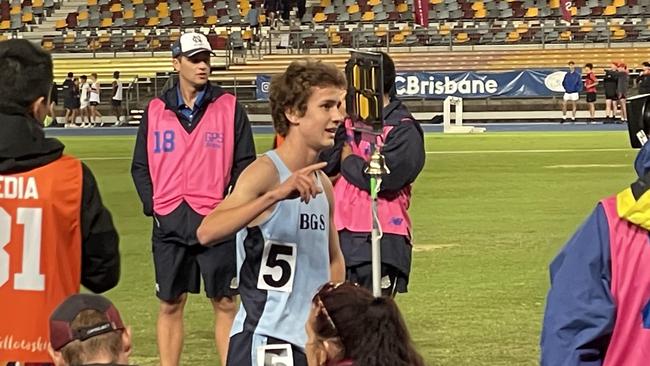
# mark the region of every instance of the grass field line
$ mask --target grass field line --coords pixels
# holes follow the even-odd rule
[[[622,167],[629,168],[631,164],[562,164],[560,165],[552,165],[546,166],[543,168],[554,169],[563,169],[584,168],[624,168]]]
[[[502,153],[506,154],[529,153],[560,153],[583,152],[609,152],[632,151],[632,148],[598,148],[594,149],[591,148],[587,149],[523,149],[501,150],[451,150],[431,151],[427,151],[426,154],[436,155],[437,154],[483,154]]]
[[[631,151],[631,149],[621,148],[601,148],[599,149],[525,149],[503,150],[451,150],[431,151],[427,151],[426,154],[431,155],[460,154],[483,154],[502,153],[506,154],[529,153],[560,153],[583,152],[612,152]],[[115,156],[113,157],[82,157],[80,158],[86,161],[101,161],[124,160],[129,160],[133,158],[130,156]]]

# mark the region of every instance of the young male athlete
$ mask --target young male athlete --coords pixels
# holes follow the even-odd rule
[[[202,244],[214,243],[241,229],[237,236],[239,287],[242,304],[233,326],[227,366],[256,366],[258,357],[267,357],[264,346],[284,347],[285,357],[293,357],[293,366],[307,365],[304,350],[306,340],[305,325],[310,309],[310,301],[321,285],[329,280],[341,282],[344,278],[344,263],[333,218],[333,191],[329,179],[320,170],[326,163],[317,163],[320,151],[333,145],[336,128],[344,119],[345,76],[333,65],[311,60],[294,61],[282,75],[276,76],[271,82],[270,99],[274,128],[285,140],[277,149],[268,152],[249,166],[242,174],[235,189],[202,223],[197,232],[198,239]]]

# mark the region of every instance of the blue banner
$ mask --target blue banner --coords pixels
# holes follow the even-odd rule
[[[548,97],[564,92],[562,82],[566,71],[548,69],[550,70],[522,70],[503,72],[428,72],[398,73],[396,80],[397,95],[403,98],[443,99],[450,95],[464,98],[486,98],[505,97],[509,98],[528,97]],[[268,89],[270,82],[270,77],[266,75],[257,75],[257,100],[268,100]]]
[[[566,71],[550,70],[520,70],[515,71],[493,73],[483,72],[464,72],[434,73],[428,72],[406,73],[399,73],[396,78],[396,87],[398,96],[405,97],[414,97],[428,99],[443,99],[450,95],[465,98],[479,98],[506,97],[510,98],[523,97],[549,97],[558,92],[563,92],[562,81]]]
[[[268,100],[268,97],[271,77],[267,75],[257,75],[256,80],[256,96],[257,100]]]

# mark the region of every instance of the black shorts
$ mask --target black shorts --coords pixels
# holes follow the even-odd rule
[[[403,293],[407,292],[408,284],[408,277],[404,276],[401,271],[390,265],[386,264],[382,264],[381,273],[381,283],[382,295],[393,297],[398,293]],[[346,280],[355,283],[372,291],[373,287],[372,268],[372,263],[363,264],[351,267],[346,267]]]
[[[412,257],[412,247],[408,238],[400,235],[385,233],[381,240],[382,272],[382,287],[385,294],[393,296],[397,293],[407,293]],[[372,290],[371,237],[370,233],[359,233],[342,230],[339,234],[341,249],[345,259],[346,267],[346,277],[349,281],[357,283]]]
[[[99,104],[99,102],[91,101],[89,103],[90,106],[98,106]]]
[[[79,107],[75,107],[75,100],[70,98],[66,98],[65,100],[64,98],[64,108],[69,110],[73,110]]]
[[[153,251],[156,285],[156,296],[163,301],[171,301],[186,293],[199,293],[201,286],[201,277],[203,278],[205,291],[208,298],[220,299],[237,295],[236,270],[236,249],[234,241],[230,241],[211,247],[207,247],[200,245],[190,245],[167,243],[153,240]]]
[[[618,100],[618,96],[615,92],[613,93],[608,93],[606,90],[605,96],[606,100],[611,100],[615,101]]]
[[[123,101],[119,100],[112,99],[111,101],[111,105],[114,107],[120,107],[122,102]]]
[[[587,92],[586,95],[586,101],[589,103],[594,103],[597,99],[597,94],[594,92]]]
[[[257,360],[252,360],[252,353],[253,343],[257,346],[263,344],[270,345],[275,344],[279,345],[283,344],[287,344],[287,342],[271,337],[267,337],[255,334],[251,332],[244,331],[242,332],[231,336],[228,351],[226,366],[253,366],[257,365]],[[291,345],[294,366],[307,366],[307,361],[305,353],[298,347],[294,345]]]

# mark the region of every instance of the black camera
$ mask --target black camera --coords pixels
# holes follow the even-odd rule
[[[645,94],[628,98],[626,102],[628,118],[628,128],[630,141],[632,148],[641,148],[648,140],[648,135],[650,132],[650,94]]]

